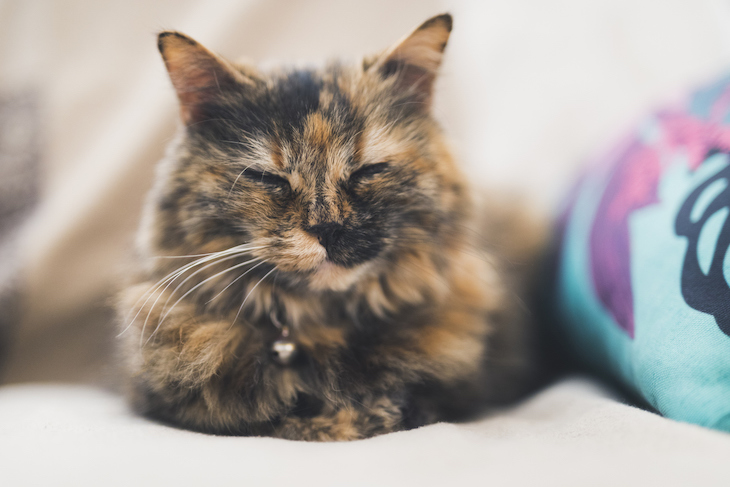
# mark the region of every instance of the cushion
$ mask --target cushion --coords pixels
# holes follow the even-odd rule
[[[569,199],[558,226],[559,242],[556,264],[554,305],[557,312],[556,329],[568,352],[585,365],[622,383],[667,417],[730,432],[730,220],[730,75],[650,117],[613,149],[587,167]]]

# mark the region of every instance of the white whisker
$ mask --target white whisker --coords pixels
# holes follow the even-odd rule
[[[233,326],[237,320],[243,308],[249,297],[253,292],[265,278],[269,276],[277,268],[274,267],[258,281],[256,285],[251,289],[244,299],[237,312],[232,323],[229,328]]]
[[[203,255],[204,257],[184,265],[174,270],[158,281],[147,290],[132,306],[124,321],[129,320],[128,325],[117,336],[117,338],[123,335],[132,325],[154,294],[170,280],[170,283],[192,268],[231,253],[238,253],[242,254],[249,251],[264,248],[264,246],[249,247],[248,244],[241,244],[221,251],[198,255]],[[137,306],[146,296],[147,298],[139,308],[134,317],[130,320],[130,315],[133,313]],[[173,256],[182,258],[187,257],[194,257],[195,255],[189,256]]]
[[[191,274],[182,281],[177,286],[169,295],[162,308],[161,313],[164,313],[169,303],[172,298],[180,289],[183,286],[191,279],[198,274],[213,266],[214,266],[226,261],[238,258],[246,252],[241,252],[214,261],[202,267]],[[163,294],[172,283],[170,282],[163,292]],[[156,304],[153,305],[153,309]]]
[[[217,298],[222,294],[236,282],[242,278],[250,272],[259,266],[267,262],[266,260],[262,260],[261,262],[253,266],[249,269],[244,272],[235,279],[224,288],[217,294],[212,298],[205,303],[208,304]]]
[[[117,338],[121,337],[132,325],[156,291],[166,282],[171,279],[173,280],[179,276],[184,271],[180,271],[179,273],[174,272],[169,274],[153,285],[141,296],[137,300],[132,306],[129,312],[125,318],[125,321],[128,321],[128,325],[115,337]],[[149,296],[139,308],[134,316],[130,320],[129,318],[137,307],[138,303],[147,296]]]
[[[234,255],[219,259],[212,262],[197,270],[180,283],[168,297],[161,311],[163,313],[172,297],[180,288],[186,282],[194,276],[208,268],[219,263],[239,257],[242,254],[234,254]],[[182,274],[178,273],[174,279],[170,280],[162,291],[158,293],[157,297],[149,309],[142,328],[142,333],[140,336],[140,344],[143,339],[143,334],[152,312],[155,308],[161,297],[165,294],[167,290],[178,276],[179,278]]]
[[[182,258],[203,257],[220,253],[218,252],[211,252],[209,253],[196,254],[182,255],[175,255],[171,256],[165,255],[156,256],[152,256],[152,258],[159,259],[169,259]]]
[[[153,285],[133,304],[130,311],[125,319],[130,321],[127,326],[117,337],[119,337],[128,330],[137,318],[152,297],[161,287],[167,283],[169,288],[169,284],[186,272],[196,266],[208,261],[210,259],[199,259],[176,269],[168,274]],[[134,317],[130,320],[129,317],[141,300],[145,298],[146,295],[148,297],[139,308]]]
[[[183,299],[200,287],[206,283],[226,273],[261,259],[259,258],[255,258],[250,260],[225,269],[207,278],[196,285],[181,296],[159,320],[155,329],[150,336],[145,342],[145,345],[152,338],[166,318]]]
[[[231,194],[237,182],[247,169],[248,169],[254,164],[249,164],[251,165],[246,166],[237,176],[228,193],[227,198],[230,199]]]

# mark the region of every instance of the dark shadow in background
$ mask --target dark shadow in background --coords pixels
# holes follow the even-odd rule
[[[22,315],[22,293],[23,283],[18,254],[18,232],[38,200],[40,184],[41,131],[38,98],[34,92],[29,91],[12,95],[0,94],[0,377],[8,355],[11,341]]]

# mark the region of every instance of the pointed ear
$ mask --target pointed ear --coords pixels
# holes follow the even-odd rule
[[[430,104],[434,82],[443,57],[443,53],[449,38],[453,23],[451,14],[442,14],[428,20],[399,42],[384,53],[371,68],[378,69],[381,75],[387,77],[396,76],[396,86],[400,89],[410,91],[426,104]]]
[[[202,110],[205,104],[214,101],[227,91],[252,83],[227,61],[211,52],[191,38],[177,32],[161,32],[158,37],[158,46],[173,85],[177,93],[180,102],[181,118],[186,125],[199,121],[203,115]]]

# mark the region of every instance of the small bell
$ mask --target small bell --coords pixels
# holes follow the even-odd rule
[[[280,337],[272,344],[271,351],[274,360],[281,365],[286,366],[291,364],[295,357],[297,352],[297,348],[296,343],[289,338],[290,334],[289,329],[287,326],[281,324],[273,311],[271,315],[272,322],[280,331]]]
[[[275,361],[281,365],[285,366],[290,365],[296,355],[297,349],[296,344],[290,340],[286,339],[279,339],[272,344],[272,354]]]

